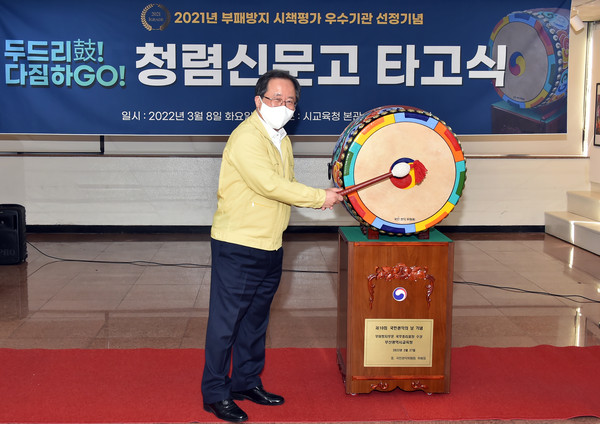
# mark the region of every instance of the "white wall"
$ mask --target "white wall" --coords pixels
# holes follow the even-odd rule
[[[597,95],[597,84],[600,83],[600,52],[597,50],[600,45],[600,25],[597,23],[593,23],[591,30],[590,59],[591,66],[589,80],[590,78],[590,103],[592,106],[592,110],[588,117],[588,123],[591,130],[588,139],[590,162],[590,180],[593,184],[596,190],[600,190],[600,146],[594,145],[594,138],[597,137],[596,143],[600,144],[600,135],[595,135],[593,129],[595,125],[595,114],[593,113]]]
[[[26,207],[27,225],[150,225],[155,226],[210,225],[216,205],[216,191],[220,159],[185,157],[0,157],[0,203],[19,203]],[[442,224],[466,226],[477,225],[501,226],[514,225],[544,225],[544,211],[566,210],[566,190],[589,190],[588,170],[589,160],[581,158],[565,159],[498,159],[467,159],[467,179],[462,197],[456,208]],[[291,225],[353,225],[357,222],[340,206],[331,211],[294,209]],[[296,160],[297,180],[318,187],[330,186],[327,176],[327,158],[312,159],[300,158]]]

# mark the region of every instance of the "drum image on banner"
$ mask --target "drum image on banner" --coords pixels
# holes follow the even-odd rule
[[[565,97],[567,89],[569,44],[569,10],[564,9],[552,10],[535,9],[510,13],[499,22],[493,30],[489,42],[489,47],[496,60],[497,46],[506,45],[507,72],[505,74],[504,86],[495,88],[500,97],[511,105],[520,108],[534,108],[551,104]]]
[[[422,232],[439,223],[453,210],[461,196],[466,177],[466,163],[459,141],[448,126],[430,113],[417,108],[393,105],[376,108],[364,113],[347,126],[336,143],[329,168],[331,177],[337,187],[346,189],[376,178],[378,182],[350,192],[344,198],[344,205],[351,215],[363,225],[384,234],[405,235]],[[380,181],[377,177],[390,172],[399,163],[409,164],[410,169],[407,174],[399,178],[392,175]]]

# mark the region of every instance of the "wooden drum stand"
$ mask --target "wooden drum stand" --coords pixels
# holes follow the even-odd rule
[[[403,106],[385,106],[364,113],[347,127],[336,144],[328,171],[335,185],[343,189],[344,205],[361,227],[340,227],[339,232],[337,345],[338,362],[348,394],[390,391],[396,388],[409,391],[422,390],[428,393],[448,393],[450,389],[450,361],[454,246],[451,240],[433,228],[451,212],[461,196],[466,176],[465,160],[460,144],[451,130],[435,116],[422,110]]]
[[[378,239],[368,239],[358,227],[340,227],[339,232],[337,342],[338,364],[345,382],[346,394],[368,393],[374,390],[389,391],[398,388],[409,391],[422,390],[428,393],[448,393],[450,389],[450,370],[453,264],[454,243],[435,229],[431,231],[429,239],[421,239],[416,236],[382,236]]]

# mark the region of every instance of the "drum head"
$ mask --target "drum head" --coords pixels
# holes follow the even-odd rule
[[[423,231],[438,223],[447,216],[457,203],[462,193],[466,171],[464,157],[458,141],[449,128],[435,117],[421,110],[390,107],[386,109],[379,109],[376,115],[357,125],[344,144],[344,152],[338,163],[341,168],[337,186],[347,188],[378,176],[390,171],[396,162],[401,161],[411,164],[411,171],[408,176],[401,178],[389,178],[370,186],[349,194],[345,199],[345,205],[358,221],[383,233],[408,234]],[[427,174],[419,176],[425,170]]]

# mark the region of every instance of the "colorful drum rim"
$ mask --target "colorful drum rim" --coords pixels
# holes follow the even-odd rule
[[[332,161],[329,165],[331,178],[337,188],[345,188],[355,184],[353,172],[359,152],[373,133],[389,125],[404,122],[419,124],[433,131],[444,140],[447,147],[450,151],[454,162],[454,172],[455,178],[453,188],[448,198],[434,214],[422,220],[408,224],[399,224],[376,216],[364,203],[357,192],[351,193],[344,198],[344,205],[351,215],[362,224],[383,234],[398,235],[407,235],[422,232],[436,225],[448,216],[457,204],[462,194],[466,178],[466,161],[459,141],[456,136],[448,126],[431,113],[412,107],[394,105],[376,108],[360,116],[347,126],[335,146]]]
[[[498,94],[503,100],[512,105],[522,109],[527,108],[533,108],[550,104],[566,96],[568,75],[569,37],[569,27],[568,10],[558,9],[553,11],[540,9],[511,12],[497,24],[493,30],[488,43],[489,51],[496,61],[496,53],[494,49],[496,39],[501,30],[511,23],[518,22],[532,27],[537,33],[546,53],[548,63],[546,77],[542,89],[534,98],[524,101],[509,97],[500,87],[495,87]],[[513,57],[518,53],[507,51],[507,72],[511,72],[513,67],[519,68],[518,60]],[[520,66],[526,66],[523,62]]]

